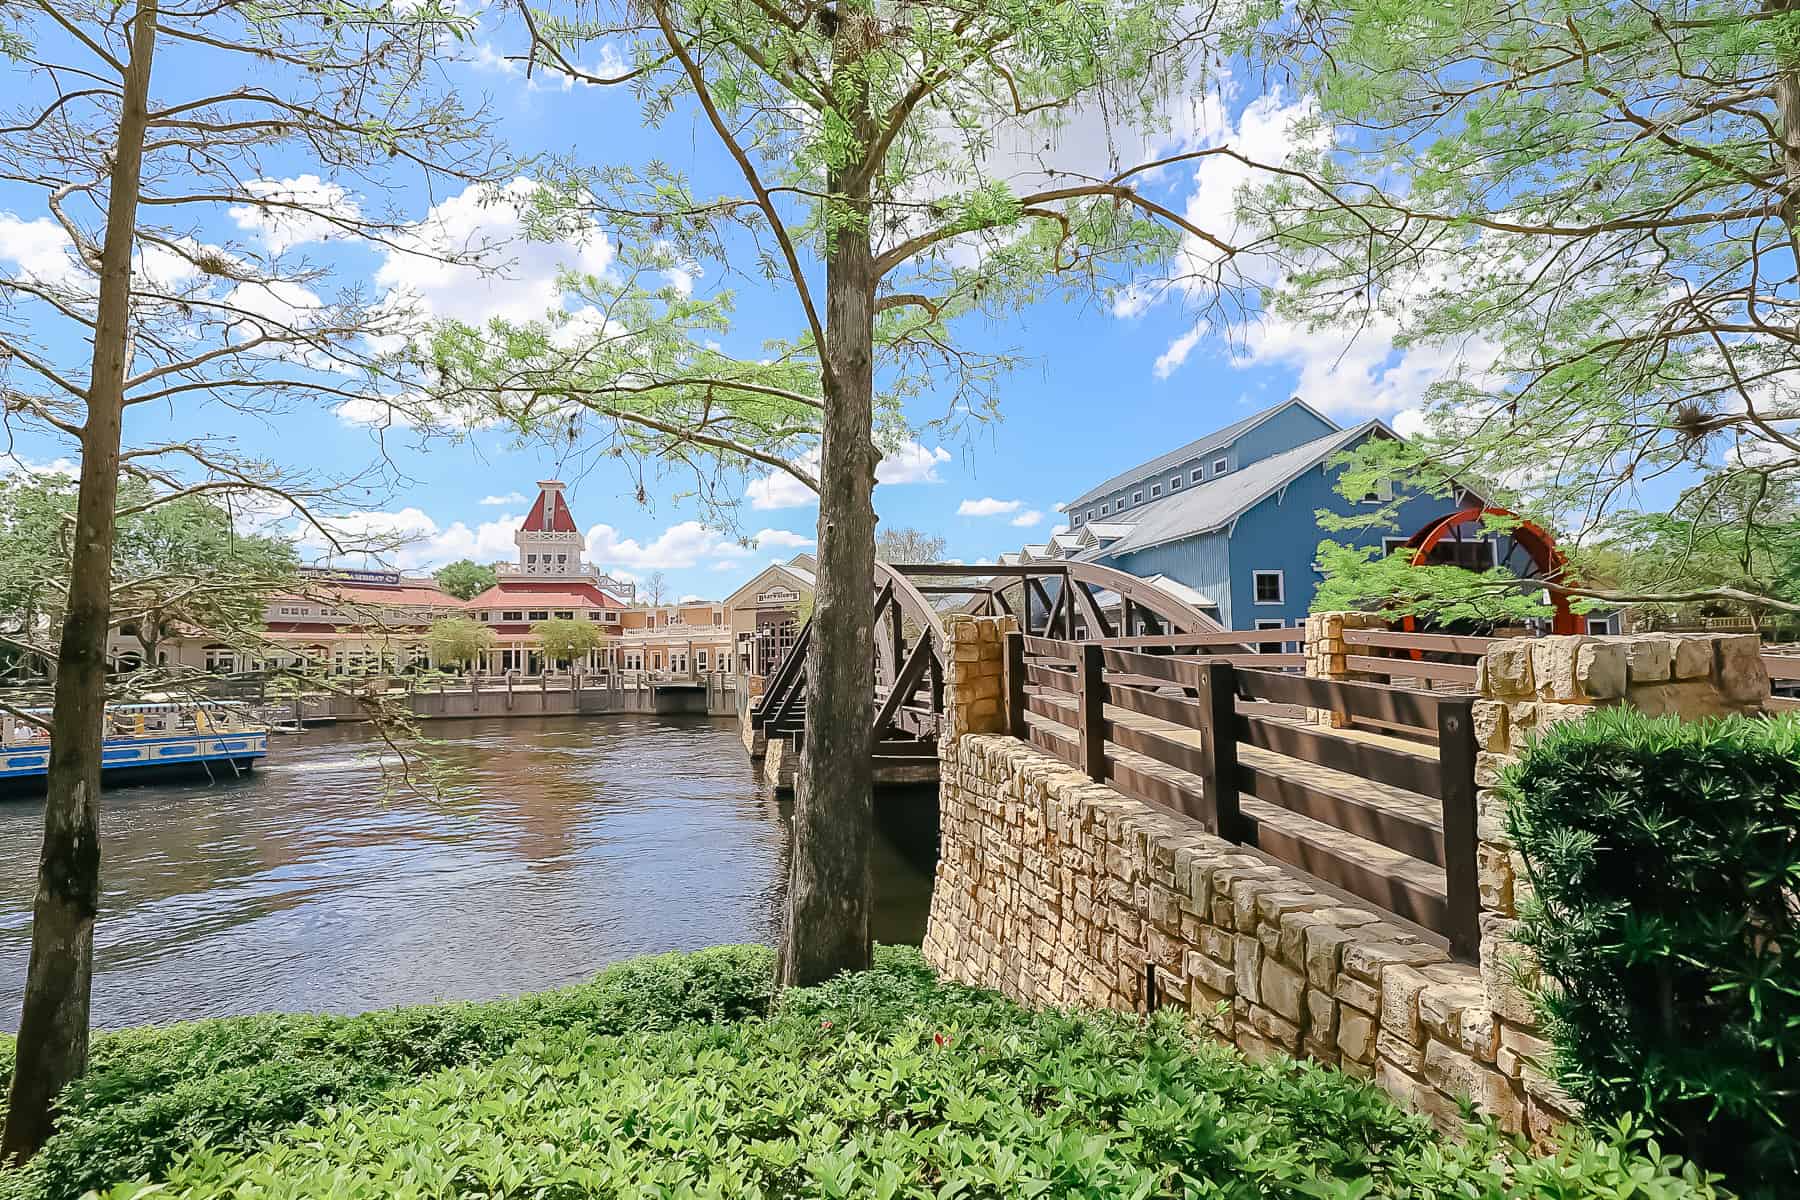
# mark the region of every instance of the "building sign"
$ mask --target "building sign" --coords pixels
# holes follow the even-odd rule
[[[298,573],[305,578],[354,584],[398,586],[402,578],[400,571],[346,569],[329,567],[309,567],[303,566],[298,568]]]
[[[755,602],[759,605],[775,605],[796,603],[799,599],[799,594],[794,590],[781,585],[776,585],[755,596]]]

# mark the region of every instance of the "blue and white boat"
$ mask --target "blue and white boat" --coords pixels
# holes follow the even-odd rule
[[[239,706],[215,702],[173,702],[108,705],[102,756],[102,783],[108,785],[180,774],[199,774],[214,779],[240,776],[267,754],[268,727],[252,720]],[[0,714],[0,788],[16,791],[42,787],[48,772],[51,737],[37,725],[10,714]],[[48,716],[48,710],[34,710],[31,715]]]

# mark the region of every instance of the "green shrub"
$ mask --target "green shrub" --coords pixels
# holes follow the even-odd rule
[[[1475,1200],[1510,1198],[1712,1200],[1712,1188],[1626,1131],[1541,1159],[1483,1127],[1466,1143],[1446,1144],[1365,1082],[1285,1059],[1255,1065],[1166,1016],[1145,1024],[1126,1016],[1026,1010],[989,992],[936,982],[914,951],[884,951],[874,971],[784,996],[772,1017],[608,1035],[574,1024],[519,1040],[502,1058],[451,1068],[363,1101],[321,1110],[249,1154],[197,1145],[165,1174],[166,1193],[198,1199],[302,1197],[849,1197],[888,1198],[1165,1197]],[[124,1200],[158,1186],[147,1181],[117,1185],[107,1195]]]
[[[0,1186],[0,1195],[38,1200],[68,1200],[121,1178],[156,1176],[181,1152],[202,1141],[221,1152],[247,1148],[324,1106],[357,1104],[384,1090],[455,1065],[493,1060],[521,1041],[577,1027],[586,1035],[664,1029],[690,1022],[728,1022],[766,1010],[771,996],[772,955],[761,947],[721,947],[692,954],[645,957],[610,968],[588,983],[499,1002],[408,1007],[347,1017],[270,1014],[103,1034],[95,1039],[88,1072],[64,1094],[57,1132],[29,1167]]]
[[[1604,1121],[1636,1111],[1692,1157],[1726,1174],[1746,1194],[1791,1195],[1800,1175],[1800,736],[1800,721],[1745,718],[1691,724],[1617,709],[1556,727],[1504,775],[1509,824],[1537,898],[1526,910],[1520,940],[1535,952],[1550,983],[1540,1000],[1555,1049],[1554,1074],[1590,1115]]]

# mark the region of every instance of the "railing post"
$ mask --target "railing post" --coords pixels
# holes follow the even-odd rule
[[[1007,726],[1013,737],[1026,740],[1030,737],[1026,718],[1025,668],[1024,657],[1024,633],[1017,631],[1006,633],[1004,640]]]
[[[1235,668],[1229,662],[1210,662],[1200,665],[1198,700],[1201,711],[1202,747],[1205,755],[1204,794],[1200,821],[1209,831],[1229,841],[1237,841],[1240,836]]]
[[[1103,678],[1104,660],[1102,647],[1091,643],[1078,644],[1078,722],[1080,758],[1086,774],[1096,782],[1105,782],[1107,777],[1105,750],[1106,719],[1104,713],[1106,694]]]
[[[1453,958],[1467,962],[1478,961],[1480,946],[1480,898],[1477,859],[1476,794],[1474,775],[1477,747],[1473,727],[1471,701],[1440,700],[1437,721],[1439,739],[1447,919],[1446,933]]]

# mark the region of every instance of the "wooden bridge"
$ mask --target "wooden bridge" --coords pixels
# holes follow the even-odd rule
[[[875,596],[874,643],[875,715],[868,739],[878,785],[936,780],[937,745],[944,706],[944,658],[949,646],[942,619],[953,613],[1018,616],[1022,628],[1031,635],[1062,638],[1113,637],[1126,630],[1143,636],[1227,638],[1241,652],[1248,634],[1231,634],[1207,614],[1158,584],[1109,568],[1077,561],[1009,566],[878,563],[872,584]],[[804,744],[807,718],[807,653],[813,629],[809,620],[749,713],[752,728],[797,750]]]

